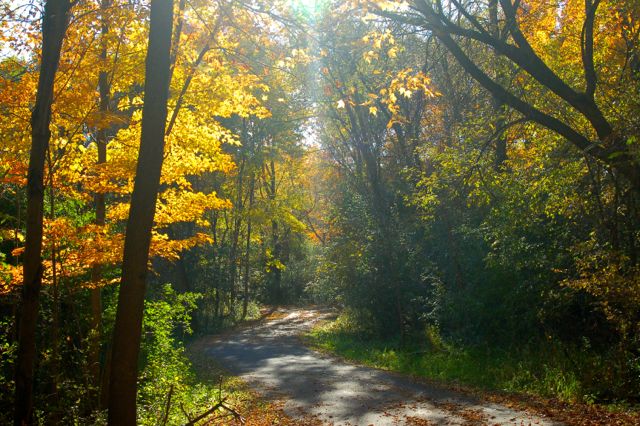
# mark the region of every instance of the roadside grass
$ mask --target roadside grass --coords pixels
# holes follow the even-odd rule
[[[603,370],[602,359],[588,353],[577,353],[570,358],[563,349],[552,345],[545,347],[522,347],[515,350],[507,350],[484,348],[463,348],[444,342],[435,330],[427,330],[426,335],[414,340],[421,343],[403,342],[398,339],[382,340],[370,336],[355,327],[344,317],[339,317],[336,321],[320,323],[305,336],[306,343],[315,349],[332,353],[368,366],[406,374],[444,384],[503,393],[525,395],[556,400],[563,403],[580,403],[591,404],[598,401],[598,397],[591,388],[585,385],[585,380],[596,380]],[[607,409],[615,411],[627,411],[631,406],[623,402],[607,403]]]
[[[427,332],[427,344],[401,345],[399,341],[385,341],[372,339],[343,317],[339,317],[336,321],[322,321],[303,338],[305,343],[319,350],[332,353],[365,365],[424,378],[442,385],[477,395],[482,399],[524,410],[532,410],[568,425],[614,424],[621,426],[640,425],[640,411],[624,404],[604,406],[593,404],[561,402],[558,396],[565,394],[567,402],[580,395],[577,376],[561,371],[561,364],[551,364],[548,358],[538,355],[500,351],[463,350],[444,343],[434,329]],[[318,426],[322,424],[317,418],[292,419],[283,411],[284,400],[266,400],[241,379],[231,374],[207,355],[207,349],[215,345],[219,337],[213,336],[204,336],[192,342],[186,350],[197,381],[211,391],[221,388],[227,404],[241,414],[249,426],[277,425],[292,426]],[[227,417],[207,424],[233,425],[232,419]],[[276,317],[273,313],[263,315],[269,318]]]

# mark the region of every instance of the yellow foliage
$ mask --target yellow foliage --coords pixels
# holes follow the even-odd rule
[[[45,252],[50,252],[55,247],[58,262],[56,276],[61,279],[84,276],[96,265],[116,265],[121,262],[123,246],[123,225],[127,218],[137,163],[142,118],[144,66],[148,33],[148,10],[118,0],[101,15],[99,1],[92,0],[76,4],[64,44],[57,76],[52,116],[51,156],[44,182],[54,190],[57,199],[73,199],[90,207],[96,194],[107,194],[107,225],[80,225],[69,217],[59,217],[45,221],[44,236]],[[211,211],[231,208],[231,202],[213,193],[194,189],[194,182],[200,177],[214,173],[231,173],[236,167],[224,146],[239,146],[239,138],[220,123],[220,118],[239,117],[268,118],[271,113],[263,104],[270,89],[253,70],[231,58],[240,52],[245,35],[223,19],[215,26],[222,12],[211,2],[194,2],[188,6],[193,10],[184,14],[185,28],[181,36],[170,88],[169,117],[176,116],[167,141],[151,249],[152,255],[174,260],[185,250],[200,244],[211,243],[211,239],[201,231],[181,240],[172,240],[164,230],[175,223],[192,222],[201,227],[209,226],[205,216]],[[0,184],[24,185],[30,145],[30,115],[38,77],[37,71],[27,67],[18,79],[0,78],[0,102],[11,114],[0,113]],[[99,109],[98,74],[106,71],[111,85],[111,110],[105,113]],[[38,57],[40,30],[34,26],[20,41],[23,50],[32,57]],[[9,291],[10,283],[21,284],[21,268],[3,264],[1,292]],[[111,137],[107,146],[107,162],[97,165],[96,133],[106,129]],[[293,49],[285,59],[287,68],[307,64],[310,57],[305,49]],[[233,18],[250,28],[254,23],[245,10],[238,10]],[[53,276],[51,259],[44,259],[44,283],[51,283]],[[106,36],[100,33],[103,17],[108,24],[109,32]],[[194,64],[205,45],[209,46],[199,65]],[[106,60],[101,57],[102,48],[107,50]],[[187,80],[190,85],[181,96]]]
[[[637,321],[637,313],[640,309],[640,266],[630,266],[629,260],[622,255],[609,251],[593,248],[591,243],[587,242],[578,246],[576,250],[576,263],[579,275],[577,278],[571,278],[564,280],[562,284],[568,287],[588,293],[596,299],[599,308],[610,322],[621,334],[625,338],[633,336],[640,332],[640,325]]]

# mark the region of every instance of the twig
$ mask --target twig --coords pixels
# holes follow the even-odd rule
[[[224,407],[224,400],[221,401],[217,403],[208,410],[193,419],[188,419],[190,420],[189,422],[184,425],[186,426],[191,426],[195,425],[198,421],[203,419],[208,416],[214,412],[218,410],[218,408]]]
[[[228,411],[229,411],[230,414],[233,415],[236,420],[240,422],[241,425],[244,425],[246,421],[246,419],[240,415],[237,411],[232,408],[225,406],[227,405],[221,404],[221,407]]]
[[[169,413],[174,386],[173,384],[172,384],[169,390],[166,403],[165,410],[162,422],[161,424],[164,426],[166,425],[168,421]]]
[[[180,403],[180,408],[182,412],[189,421],[187,424],[187,425],[191,425],[193,424],[193,420],[191,418],[190,414],[186,412],[186,411],[182,403]]]
[[[246,420],[237,411],[230,407],[224,404],[227,398],[225,397],[209,409],[203,413],[192,419],[191,419],[183,409],[183,411],[189,420],[190,421],[183,426],[195,426],[198,421],[202,420],[216,411],[221,408],[229,412],[229,414],[221,417],[226,417],[231,414],[242,425],[244,425]]]

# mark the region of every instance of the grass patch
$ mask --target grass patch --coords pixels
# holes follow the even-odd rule
[[[428,330],[425,335],[414,340],[419,343],[402,343],[398,340],[380,340],[358,329],[342,316],[334,322],[326,322],[315,327],[306,337],[307,342],[316,349],[333,353],[365,365],[424,378],[441,383],[454,384],[485,390],[531,395],[538,397],[553,398],[566,402],[594,402],[599,398],[582,380],[590,368],[596,368],[599,360],[587,354],[579,354],[569,359],[566,352],[557,347],[523,347],[516,350],[507,350],[484,348],[464,348],[442,342],[436,330]]]

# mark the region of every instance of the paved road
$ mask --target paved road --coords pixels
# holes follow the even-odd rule
[[[318,420],[324,425],[468,425],[472,424],[505,425],[553,425],[557,423],[529,414],[491,403],[482,403],[472,398],[453,391],[414,382],[408,378],[379,370],[349,364],[344,361],[305,348],[297,336],[309,328],[328,313],[309,309],[278,310],[276,319],[223,336],[207,349],[207,353],[232,372],[239,375],[267,398],[286,400],[284,411],[292,417]]]

